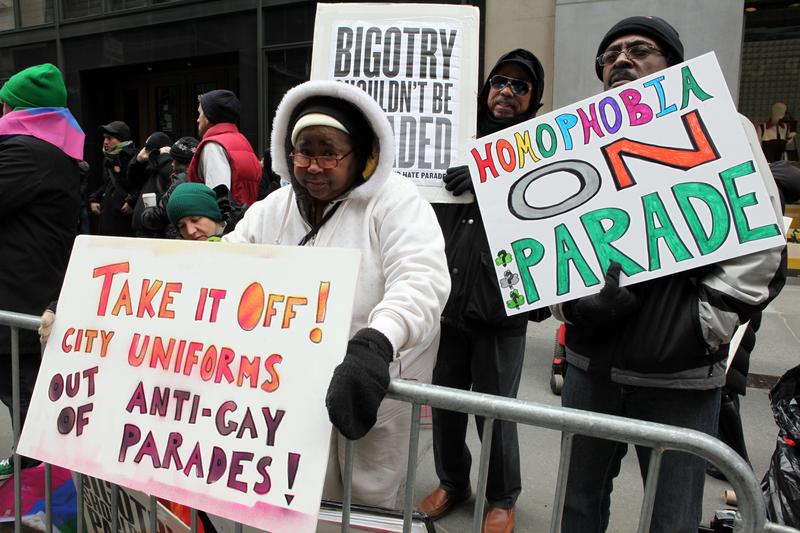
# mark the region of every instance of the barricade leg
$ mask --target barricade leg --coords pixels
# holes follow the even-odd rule
[[[342,518],[341,529],[342,533],[347,533],[349,530],[351,505],[352,501],[352,481],[353,453],[354,449],[352,440],[347,439],[345,446],[345,462],[343,476],[343,490],[342,513]]]
[[[561,449],[558,472],[551,521],[550,533],[559,533],[561,529],[561,522],[566,492],[567,482],[573,439],[573,433],[562,433]]]
[[[483,428],[478,483],[476,494],[476,500],[474,508],[473,523],[473,531],[476,533],[480,532],[482,524],[486,489],[488,480],[488,472],[492,441],[492,437],[494,426],[494,418],[485,417],[483,424]]]
[[[412,524],[412,516],[414,505],[414,488],[418,450],[419,440],[420,414],[420,404],[415,402],[412,406],[412,416],[409,441],[408,465],[407,470],[404,502],[403,521],[403,533],[410,533]]]

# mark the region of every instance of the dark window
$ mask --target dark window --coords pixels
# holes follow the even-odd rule
[[[270,132],[276,108],[287,91],[297,85],[309,80],[310,76],[311,54],[311,45],[277,50],[271,50],[265,53],[267,85],[267,127]],[[269,134],[264,138],[269,139]]]
[[[115,11],[136,8],[147,7],[147,0],[110,0],[109,5],[109,11]]]
[[[63,17],[66,19],[83,17],[102,14],[102,0],[62,0],[63,12]]]
[[[23,27],[35,26],[53,22],[53,0],[26,0],[19,3],[20,7],[21,23]]]
[[[0,31],[2,31],[14,29],[15,25],[14,16],[14,8],[12,0],[6,0],[4,1],[0,1]]]

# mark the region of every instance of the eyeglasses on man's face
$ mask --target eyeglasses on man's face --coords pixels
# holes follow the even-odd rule
[[[642,60],[654,53],[663,54],[663,52],[657,47],[653,45],[643,43],[641,44],[636,44],[624,49],[616,50],[609,50],[600,55],[595,59],[600,66],[605,66],[613,63],[618,59],[619,55],[624,53],[629,60]]]
[[[337,167],[340,161],[354,152],[352,151],[340,156],[310,156],[303,154],[295,154],[293,153],[289,155],[294,165],[299,168],[308,168],[311,164],[312,160],[316,161],[317,166],[324,170],[329,170]]]
[[[503,90],[506,86],[510,86],[513,93],[518,96],[524,96],[530,91],[531,87],[530,82],[512,78],[501,75],[493,75],[489,81],[492,89],[499,91]]]

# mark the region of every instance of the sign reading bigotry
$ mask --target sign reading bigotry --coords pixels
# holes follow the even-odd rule
[[[44,357],[18,451],[23,454],[269,531],[314,531],[328,456],[330,426],[323,400],[332,371],[345,355],[359,256],[353,250],[205,243],[81,236],[76,240],[58,306],[57,318]]]
[[[330,79],[357,86],[372,96],[384,110],[394,132],[395,144],[395,170],[421,187],[421,193],[432,201],[453,201],[452,195],[440,191],[446,169],[463,163],[463,145],[474,136],[476,111],[473,104],[477,88],[477,33],[479,14],[475,7],[438,5],[318,4],[312,66],[312,79]]]
[[[708,54],[470,143],[469,166],[494,259],[499,285],[509,315],[599,292],[610,260],[622,263],[622,285],[644,281],[785,244],[785,238],[761,173],[769,171],[754,135],[748,135],[733,104],[714,54]]]

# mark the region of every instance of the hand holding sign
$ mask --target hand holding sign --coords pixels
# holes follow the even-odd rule
[[[394,350],[388,339],[380,332],[371,328],[364,328],[357,332],[349,342],[345,359],[335,370],[328,389],[326,400],[330,420],[343,435],[352,440],[360,439],[375,425],[378,409],[388,389],[390,379],[389,372],[389,365],[393,358]]]
[[[616,321],[636,311],[638,307],[638,303],[635,293],[627,288],[619,286],[621,264],[612,260],[605,275],[605,284],[599,293],[576,300],[568,306],[571,321],[584,327],[599,327]]]
[[[458,196],[468,191],[474,194],[474,190],[469,171],[468,166],[464,165],[462,166],[452,167],[447,169],[446,174],[443,179],[445,185],[445,189],[451,192],[454,196]]]

